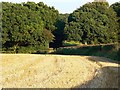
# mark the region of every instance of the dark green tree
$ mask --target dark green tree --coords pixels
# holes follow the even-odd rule
[[[89,3],[84,5],[78,9],[73,12],[73,13],[69,15],[68,19],[68,23],[65,28],[66,40],[70,41],[71,40],[78,41],[84,43],[92,44],[101,43],[109,43],[116,42],[117,40],[118,23],[117,22],[116,14],[113,10],[113,9],[110,8],[108,3],[106,2],[91,2],[93,3]]]
[[[27,52],[31,53],[36,52],[43,49],[47,49],[49,48],[49,44],[53,39],[54,35],[50,32],[54,29],[50,28],[48,30],[46,24],[47,22],[50,27],[55,27],[54,23],[56,22],[54,21],[48,22],[43,20],[44,15],[38,10],[39,6],[37,5],[41,4],[41,10],[42,8],[44,12],[46,10],[48,13],[44,13],[47,14],[46,16],[50,16],[45,18],[49,18],[45,20],[51,19],[52,21],[51,17],[54,17],[51,15],[58,12],[54,12],[56,11],[52,8],[48,7],[45,5],[41,3],[35,4],[37,3],[31,2],[24,3],[20,4],[17,4],[5,2],[2,3],[3,7],[3,11],[2,24],[3,31],[2,29],[2,40],[3,50],[9,51],[20,52]],[[50,15],[48,15],[50,13],[48,12],[53,13]]]
[[[120,2],[117,2],[111,5],[111,6],[117,14],[118,17],[120,17]]]
[[[111,8],[115,9],[114,10],[117,14],[118,21],[119,25],[118,34],[118,39],[120,44],[120,2],[117,2],[113,4],[112,3]]]
[[[53,33],[55,37],[53,42],[49,44],[51,45],[50,46],[54,48],[58,48],[58,47],[62,46],[62,43],[65,37],[63,36],[65,36],[64,33],[64,29],[66,22],[67,24],[68,16],[70,14],[59,14],[58,18],[57,19],[55,24],[56,28],[57,29],[53,31]]]

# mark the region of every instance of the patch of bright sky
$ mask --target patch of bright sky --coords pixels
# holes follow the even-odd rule
[[[1,3],[1,1],[8,2],[20,3],[23,2],[32,1],[37,3],[38,2],[43,2],[49,6],[53,6],[61,13],[71,13],[78,8],[86,3],[94,1],[95,0],[0,0]],[[119,2],[120,0],[106,0],[110,3],[108,4],[112,4],[116,2]]]

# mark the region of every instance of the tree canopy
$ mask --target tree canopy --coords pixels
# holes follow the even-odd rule
[[[85,44],[93,44],[108,43],[112,43],[117,42],[118,38],[119,35],[120,37],[120,3],[118,2],[110,6],[107,2],[96,2],[88,3],[79,8],[72,13],[70,14],[59,14],[58,9],[57,11],[54,7],[50,7],[46,5],[42,2],[37,3],[33,2],[22,3],[18,4],[16,3],[2,2],[2,23],[0,23],[1,26],[2,24],[2,47],[3,51],[12,51],[20,53],[34,53],[39,52],[39,51],[48,49],[50,43],[50,47],[55,48],[62,46],[64,40],[65,41],[76,41]],[[0,12],[1,14],[1,9]]]
[[[119,26],[118,35],[118,39],[120,43],[120,2],[117,2],[113,4],[112,3],[111,8],[114,8],[112,9],[116,12],[118,20]]]
[[[2,39],[3,49],[8,50],[13,50],[16,52],[25,52],[23,51],[30,52],[35,52],[42,49],[47,49],[49,45],[49,41],[50,43],[52,41],[54,37],[52,33],[51,32],[55,30],[55,26],[54,24],[56,20],[58,13],[58,11],[53,8],[47,6],[40,2],[40,3],[29,2],[20,4],[17,4],[4,2],[2,3],[3,7],[3,11],[2,26],[3,30],[2,31]],[[54,16],[56,17],[53,17]]]
[[[118,23],[117,24],[116,14],[113,9],[110,8],[108,3],[106,2],[91,2],[93,3],[88,3],[79,8],[69,15],[68,20],[68,24],[66,24],[65,28],[66,40],[71,41],[71,40],[75,41],[79,41],[79,42],[91,44],[100,43],[108,43],[115,42],[117,39]]]

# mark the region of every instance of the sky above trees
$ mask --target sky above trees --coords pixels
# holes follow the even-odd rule
[[[24,2],[30,1],[39,2],[43,2],[49,6],[53,6],[58,10],[59,10],[60,13],[72,13],[73,11],[86,3],[94,1],[95,0],[0,0],[0,1],[9,2],[19,3]],[[119,2],[120,0],[106,0],[108,1],[110,5],[116,2]]]

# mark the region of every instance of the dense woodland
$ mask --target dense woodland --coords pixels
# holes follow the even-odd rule
[[[54,7],[50,7],[41,2],[37,3],[33,2],[22,3],[20,4],[14,3],[2,2],[2,47],[3,51],[13,51],[16,53],[36,53],[41,51],[42,50],[46,50],[50,47],[53,48],[57,48],[63,46],[63,42],[67,41],[68,42],[73,41],[78,42],[84,44],[100,44],[115,43],[119,41],[120,31],[120,2],[117,2],[110,6],[109,3],[105,2],[96,2],[88,3],[82,6],[76,10],[69,14],[60,14],[58,10],[57,11]]]

